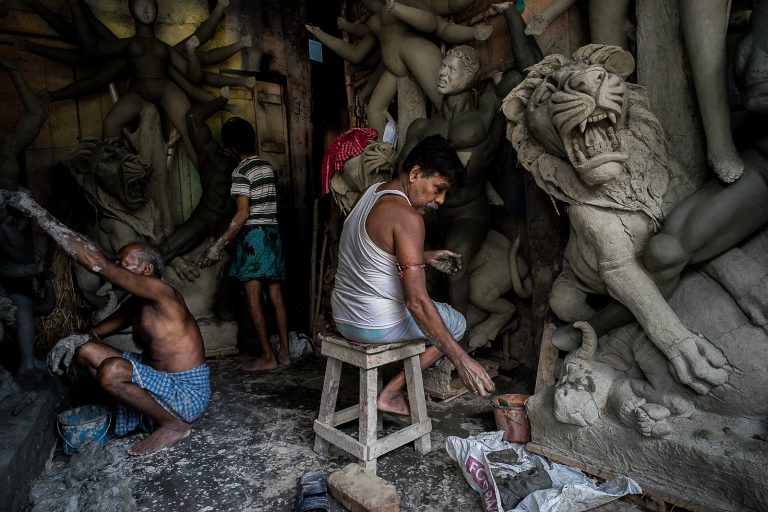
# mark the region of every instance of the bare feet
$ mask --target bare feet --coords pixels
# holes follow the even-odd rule
[[[191,432],[189,425],[179,420],[178,424],[171,427],[158,427],[154,432],[144,439],[130,448],[127,453],[132,456],[145,456],[156,452],[172,444],[180,441],[188,437]]]
[[[280,366],[285,367],[287,367],[291,365],[291,361],[290,356],[287,352],[281,351],[277,353],[277,360]]]
[[[388,412],[401,415],[410,416],[410,410],[409,405],[402,393],[398,392],[386,396],[382,393],[378,398],[377,403],[377,409],[382,412]]]
[[[264,357],[257,359],[251,364],[243,367],[243,370],[249,372],[266,371],[276,369],[278,366],[278,360],[273,356],[268,358]]]

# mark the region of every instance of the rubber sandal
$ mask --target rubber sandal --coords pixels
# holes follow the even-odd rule
[[[330,503],[328,497],[328,491],[325,478],[320,472],[314,471],[308,471],[298,478],[298,491],[294,508],[294,512],[304,512],[317,511],[330,512]]]

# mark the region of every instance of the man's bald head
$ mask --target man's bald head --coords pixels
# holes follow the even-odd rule
[[[157,246],[138,242],[125,244],[118,252],[118,264],[131,271],[138,274],[152,275],[156,277],[162,277],[164,269],[164,257],[161,251]]]

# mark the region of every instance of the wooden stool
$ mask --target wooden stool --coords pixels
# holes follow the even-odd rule
[[[332,444],[358,458],[361,467],[376,474],[376,461],[378,457],[414,440],[417,453],[426,454],[431,450],[430,433],[432,429],[431,421],[428,416],[418,355],[425,350],[424,341],[413,341],[390,344],[363,344],[351,342],[339,336],[319,334],[322,345],[322,354],[328,358],[318,419],[314,423],[315,440],[314,452],[325,453]],[[377,413],[377,397],[382,387],[382,379],[377,367],[400,360],[404,361],[407,389],[411,413],[411,425],[378,440],[376,430],[382,428],[382,419]],[[335,411],[343,362],[360,368],[359,404],[339,411]],[[359,434],[357,440],[335,427],[359,418]]]

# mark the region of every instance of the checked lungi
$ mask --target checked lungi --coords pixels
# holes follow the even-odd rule
[[[124,352],[122,357],[130,362],[133,367],[131,377],[133,383],[148,391],[154,400],[175,417],[189,423],[198,419],[205,413],[210,397],[210,370],[206,362],[188,371],[173,373],[162,372],[143,364],[141,354],[129,352]],[[122,436],[137,428],[142,419],[142,414],[128,407],[118,404],[115,422],[115,432],[118,436]]]

